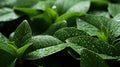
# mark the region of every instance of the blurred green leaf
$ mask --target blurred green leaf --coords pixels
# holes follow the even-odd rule
[[[84,0],[86,1],[82,1],[77,3],[68,9],[67,13],[70,12],[81,12],[85,13],[89,10],[90,6],[90,1],[88,0]]]
[[[60,21],[62,22],[55,23],[50,26],[46,31],[44,34],[47,34],[52,35],[59,29],[64,28],[62,27],[67,27],[67,23],[64,21]]]
[[[4,22],[14,20],[18,18],[19,16],[15,14],[14,10],[10,8],[1,8],[0,11],[0,22]]]
[[[109,1],[107,0],[91,0],[91,2],[96,4],[96,6],[101,6],[108,5]]]
[[[31,8],[44,10],[47,8],[52,8],[53,5],[55,1],[53,0],[42,0],[44,1],[40,1]]]
[[[109,18],[110,18],[110,16],[109,12],[105,11],[99,11],[101,10],[97,11],[92,11],[89,13],[95,15],[99,16],[103,16]]]
[[[56,0],[55,4],[57,11],[59,13],[59,15],[66,13],[70,9],[71,12],[73,9],[79,11],[80,10],[80,11],[85,11],[86,13],[87,9],[89,9],[89,3],[91,3],[89,2],[88,4],[87,1],[89,1],[89,0],[71,0],[70,2],[69,0]],[[84,8],[81,7],[85,7],[86,8],[86,10],[84,10]],[[77,5],[79,5],[80,8],[78,9],[78,6]],[[84,6],[82,4],[85,3]],[[82,6],[80,7],[80,4],[81,4]],[[76,4],[78,4],[76,5]],[[73,7],[71,8],[71,7]],[[81,2],[81,3],[80,3]],[[86,4],[87,3],[87,4]],[[86,6],[87,6],[87,7]]]
[[[54,10],[50,8],[46,8],[46,11],[45,9],[44,13],[36,15],[36,16],[31,17],[31,20],[30,25],[32,29],[33,33],[37,35],[42,33],[46,31],[44,30],[48,30],[47,29],[51,24],[55,22],[55,20],[58,16],[58,15],[55,10]]]
[[[112,18],[114,19],[112,20],[118,21],[119,23],[120,19],[120,13],[118,14]]]
[[[31,17],[39,14],[42,14],[44,12],[42,10],[38,10],[30,8],[14,8],[15,12],[20,15],[27,15]]]
[[[0,7],[13,7],[14,3],[18,0],[0,0]]]
[[[85,13],[75,12],[69,12],[71,13],[67,13],[60,16],[56,19],[56,22],[60,22],[61,21],[66,20],[72,17],[77,17],[85,15]]]
[[[31,7],[38,3],[40,1],[38,0],[16,0],[15,4],[14,2],[14,7]]]
[[[110,3],[108,6],[108,10],[110,14],[114,17],[115,16],[119,13],[120,13],[120,4],[116,4]]]
[[[10,67],[8,66],[12,64],[11,63],[15,60],[15,57],[9,53],[1,49],[0,50],[0,66],[3,67]]]

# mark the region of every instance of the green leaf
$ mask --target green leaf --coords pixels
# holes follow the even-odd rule
[[[4,43],[9,41],[5,36],[0,33],[0,43]]]
[[[75,12],[68,12],[70,13],[66,13],[62,15],[56,19],[56,22],[60,22],[61,21],[66,20],[72,17],[77,17],[85,15],[85,13]]]
[[[120,13],[118,14],[115,16],[114,16],[113,20],[118,21],[119,23],[120,19]]]
[[[21,57],[27,48],[33,44],[31,43],[27,43],[29,44],[26,44],[18,49],[17,50],[17,56],[18,58]]]
[[[89,36],[88,35],[88,34],[83,31],[76,29],[78,28],[70,27],[67,27],[63,28],[55,32],[54,36],[63,41],[64,41],[68,38],[76,36],[85,35]]]
[[[0,0],[0,7],[13,7],[14,3],[17,1],[15,0]]]
[[[9,8],[1,8],[0,11],[0,22],[2,22],[14,20],[18,18],[19,16],[15,14],[14,10]]]
[[[114,4],[110,3],[108,6],[108,10],[110,14],[114,17],[115,16],[119,13],[120,13],[120,4]]]
[[[18,0],[14,3],[14,7],[31,7],[38,3],[40,1],[38,0]]]
[[[13,45],[11,44],[9,44],[9,40],[4,36],[0,33],[0,49],[1,49],[9,53],[14,56],[16,55],[16,51],[9,45]]]
[[[101,33],[96,27],[80,19],[77,19],[77,29],[85,31],[87,33],[92,36],[96,36],[96,35]]]
[[[50,55],[60,51],[66,48],[67,45],[65,44],[60,44],[58,45],[52,46],[40,49],[37,50],[29,53],[26,57],[26,59],[30,60],[34,60],[42,58]]]
[[[47,8],[51,8],[53,5],[55,1],[53,0],[43,0],[45,1],[40,1],[31,8],[44,10]]]
[[[15,43],[17,47],[21,47],[28,43],[30,41],[32,34],[31,28],[30,27],[27,21],[26,20],[24,21],[19,25],[15,31],[13,38],[14,39],[11,41],[15,41]]]
[[[82,1],[77,3],[70,8],[68,9],[67,13],[70,12],[81,12],[86,13],[89,9],[90,5],[90,1],[88,0],[84,1]],[[67,6],[67,5],[66,4],[66,6]]]
[[[17,12],[16,13],[23,15],[25,15],[23,14],[27,15],[31,17],[39,14],[41,14],[44,12],[42,10],[38,10],[30,8],[15,8],[13,9]]]
[[[52,36],[48,35],[36,35],[38,36],[34,36],[32,37],[32,41],[33,43],[32,48],[37,49],[43,48],[56,45],[59,44],[61,44],[63,42],[58,39]]]
[[[77,54],[81,55],[81,51],[84,49],[87,49],[84,47],[76,44],[70,43],[67,44],[70,46],[76,53],[77,51]],[[107,60],[119,59],[119,56],[112,56],[104,54],[96,53],[95,51],[95,55],[96,54],[102,58],[102,59]],[[80,60],[80,56],[78,57],[74,57]],[[75,56],[75,54],[73,54],[71,55]]]
[[[107,0],[91,0],[92,3],[95,3],[96,6],[101,6],[108,5],[109,1]]]
[[[80,17],[81,19],[94,26],[101,32],[101,34],[97,34],[98,37],[103,40],[110,43],[111,45],[112,43],[116,38],[114,37],[118,37],[120,34],[119,35],[120,30],[120,26],[119,22],[112,20],[112,19],[101,16],[91,15],[88,15]]]
[[[76,19],[77,17],[85,15],[85,13],[75,12],[68,12],[70,13],[66,13],[57,18],[56,21],[57,22],[65,21],[66,20],[67,21],[67,25],[68,27],[72,27],[76,26]]]
[[[15,60],[7,67],[15,67],[16,62],[16,58]]]
[[[116,49],[116,55],[120,56],[120,51],[119,53],[120,49],[120,44],[119,40],[120,39],[116,40],[117,44],[116,42],[114,46]],[[119,42],[117,42],[117,41],[118,41]]]
[[[54,10],[50,8],[46,8],[45,12],[42,14],[37,15],[32,17],[31,20],[32,18],[32,22],[30,22],[31,27],[33,32],[38,35],[39,34],[44,33],[42,32],[46,32],[45,31],[49,26],[55,22],[55,20],[58,16],[58,15],[55,10]]]
[[[70,0],[72,1],[66,0],[56,0],[55,5],[58,13],[61,15],[65,13],[69,10],[72,11],[74,8],[76,10],[79,11],[80,10],[80,8],[82,12],[83,10],[86,11],[87,11],[88,7],[89,9],[89,2],[88,4],[84,2],[90,1],[88,0]],[[81,4],[82,6],[79,8],[79,10],[77,10],[78,9],[78,4],[80,5]],[[84,6],[83,5],[82,4],[85,3]],[[83,9],[85,8],[87,10],[85,10]],[[83,7],[85,7],[83,8],[81,7]],[[77,4],[77,5],[76,6],[76,4]],[[87,7],[86,8],[86,6],[87,6]]]
[[[104,54],[112,56],[116,56],[115,53],[116,49],[115,51],[115,47],[113,47],[113,46],[108,44],[101,40],[88,36],[82,35],[84,36],[80,35],[82,36],[78,36],[67,39],[66,41],[69,45],[69,42],[71,44],[72,43],[78,45],[78,46],[86,48],[97,53]],[[74,47],[72,48],[75,50],[76,50]],[[78,48],[78,50],[79,50],[79,49]]]
[[[9,67],[7,66],[12,65],[10,64],[14,61],[15,57],[9,53],[1,49],[0,50],[0,66],[3,67]]]
[[[90,14],[93,14],[99,16],[103,16],[109,18],[110,18],[110,16],[109,12],[100,10],[98,11],[91,11]]]
[[[93,52],[87,49],[83,49],[81,52],[81,56],[80,54],[81,59],[80,63],[81,65],[79,66],[84,67],[108,67],[108,66],[104,60],[99,56]],[[93,65],[93,63],[94,63],[94,64]]]
[[[64,28],[62,27],[67,27],[67,23],[64,21],[56,23],[55,23],[50,26],[46,31],[44,34],[47,34],[52,35],[59,29]]]
[[[103,54],[96,54],[99,55],[102,59],[107,60],[119,59],[120,57],[118,56],[111,56]]]

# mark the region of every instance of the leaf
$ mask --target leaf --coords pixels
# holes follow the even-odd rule
[[[110,56],[103,54],[98,54],[102,59],[107,60],[119,59],[119,57],[117,56]]]
[[[14,61],[15,57],[9,53],[1,49],[0,50],[0,66],[3,67],[7,67]]]
[[[76,26],[76,22],[75,22],[77,17],[85,15],[85,13],[75,12],[68,12],[70,13],[66,13],[62,15],[56,19],[56,22],[67,21],[67,25],[68,27],[72,27]]]
[[[66,48],[67,45],[65,44],[60,44],[58,45],[52,46],[40,49],[37,50],[29,53],[26,57],[26,59],[30,60],[34,60],[42,58],[50,55],[60,51]]]
[[[2,22],[14,20],[18,18],[19,16],[15,14],[14,10],[9,8],[1,8],[0,11],[0,22]]]
[[[37,35],[42,33],[45,32],[45,31],[49,26],[55,22],[55,20],[58,16],[58,15],[55,10],[54,10],[50,8],[46,8],[45,12],[42,14],[37,15],[32,17],[31,18],[32,21],[30,23],[32,30],[34,33],[35,34]]]
[[[61,21],[66,20],[72,17],[77,17],[85,15],[85,13],[75,12],[69,12],[71,13],[66,13],[62,15],[56,19],[56,22],[60,22]]]
[[[104,41],[89,36],[85,36],[86,35],[76,36],[76,37],[72,37],[66,40],[67,43],[69,44],[70,43],[70,44],[72,43],[77,45],[81,47],[83,47],[88,49],[97,53],[100,53],[100,54],[106,54],[106,55],[110,55],[110,56],[117,56],[115,55],[115,51],[117,51],[115,50],[115,47],[112,46],[112,45],[110,45],[104,42]],[[76,50],[77,48],[75,48],[73,47],[74,50]],[[80,48],[78,47],[78,48]],[[79,49],[78,50],[79,50]]]
[[[84,31],[90,35],[92,36],[96,36],[96,35],[101,33],[96,27],[80,19],[77,19],[77,29]]]
[[[91,11],[90,14],[93,14],[99,16],[103,16],[109,18],[110,18],[110,16],[109,12],[105,11],[99,11],[101,10],[97,11]]]
[[[44,12],[42,10],[38,10],[30,8],[15,8],[13,9],[17,12],[16,13],[23,15],[25,15],[23,14],[27,15],[31,17],[39,14],[41,14]]]
[[[4,36],[0,33],[0,49],[5,51],[9,53],[14,56],[16,55],[16,51],[12,48],[8,45],[10,45],[12,44],[9,44],[9,40]]]
[[[101,6],[108,5],[109,1],[107,0],[91,0],[92,3],[95,3],[96,6]]]
[[[114,16],[113,20],[118,21],[119,23],[120,19],[120,13],[118,14],[115,16]]]
[[[13,38],[12,42],[13,41],[15,41],[15,43],[17,47],[21,47],[28,43],[30,41],[32,34],[31,28],[30,27],[27,21],[25,19],[17,28],[15,31]]]
[[[27,48],[33,44],[31,43],[27,43],[29,44],[26,44],[18,49],[17,50],[17,56],[18,58],[21,57]]]
[[[0,33],[0,43],[4,43],[9,41],[5,36]]]
[[[120,56],[118,55],[120,55],[119,49],[120,51],[120,44],[119,39],[118,41],[114,46],[116,49],[116,55]]]
[[[62,27],[67,27],[67,23],[64,21],[56,23],[55,23],[50,26],[46,31],[44,34],[47,34],[52,35],[59,29],[64,28]]]
[[[77,54],[81,55],[81,51],[84,49],[87,49],[84,47],[76,44],[70,43],[67,44],[70,46],[76,53],[77,51]],[[102,59],[107,60],[119,59],[119,56],[114,55],[116,56],[111,56],[106,54],[102,54],[94,52],[96,54],[102,58]],[[80,56],[78,57],[74,57],[77,58],[80,60]],[[71,54],[74,56],[75,56],[75,54]]]
[[[34,36],[32,37],[32,41],[33,43],[32,48],[37,49],[43,48],[51,46],[57,45],[62,43],[63,42],[58,39],[52,36],[48,35],[36,35],[38,36]]]
[[[102,16],[91,15],[88,15],[80,17],[81,19],[94,26],[97,28],[98,28],[98,30],[102,33],[97,35],[100,39],[101,39],[105,41],[110,43],[111,45],[112,43],[116,38],[114,37],[118,37],[120,34],[119,35],[120,29],[119,30],[120,26],[119,22],[113,20]],[[101,36],[102,36],[102,37],[101,38]]]
[[[80,63],[81,65],[79,66],[84,67],[108,67],[108,66],[104,60],[99,56],[93,52],[89,50],[85,49],[84,48],[81,52],[81,56],[80,54],[81,59]],[[94,63],[94,64],[93,65],[93,63]]]
[[[14,3],[17,1],[15,0],[0,0],[0,7],[13,7]]]
[[[88,0],[84,1],[82,1],[77,3],[74,5],[69,9],[68,9],[67,13],[70,12],[81,12],[85,13],[89,10],[90,6],[90,1]]]
[[[57,11],[59,14],[60,15],[64,14],[65,13],[69,10],[72,11],[74,9],[78,11],[80,10],[82,11],[85,10],[83,11],[87,11],[87,10],[89,7],[89,3],[86,3],[85,2],[90,1],[88,0],[70,0],[72,1],[66,0],[56,0],[55,4]],[[80,9],[79,7],[79,10],[77,10],[78,6],[78,3],[81,4],[83,3],[85,3],[86,4],[83,5],[85,6],[82,5]],[[83,9],[85,8],[86,10]],[[84,8],[82,8],[83,6]],[[77,4],[77,5],[76,6],[76,4]],[[86,8],[86,6],[87,6],[87,7]]]
[[[44,10],[47,8],[51,8],[53,5],[55,1],[53,0],[43,0],[45,1],[40,1],[31,8]]]
[[[87,35],[88,37],[88,34],[83,31],[77,29],[73,27],[66,27],[64,28],[63,28],[55,32],[54,36],[63,41],[64,41],[69,38],[71,37],[83,35]]]
[[[16,62],[16,58],[15,60],[7,67],[15,67]]]
[[[14,7],[31,7],[38,3],[40,1],[38,0],[18,0],[14,3]]]
[[[120,4],[114,4],[110,3],[108,6],[108,10],[110,14],[114,17],[115,16],[119,13],[120,13]]]

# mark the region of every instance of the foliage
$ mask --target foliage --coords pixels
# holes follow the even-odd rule
[[[72,66],[77,67],[110,67],[119,66],[120,52],[120,1],[118,0],[0,0],[0,59],[0,66],[3,67],[24,67],[28,66],[33,67],[68,67]]]

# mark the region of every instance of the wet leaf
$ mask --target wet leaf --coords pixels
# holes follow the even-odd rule
[[[93,52],[89,50],[85,49],[84,48],[81,52],[81,56],[80,54],[81,59],[80,63],[81,65],[79,66],[84,67],[108,67],[108,66],[104,60],[99,56]],[[93,63],[94,63],[94,64],[93,65]]]
[[[26,20],[24,21],[19,25],[15,31],[13,38],[12,42],[13,41],[15,41],[15,45],[18,47],[21,47],[30,41],[32,34],[32,33],[31,29],[27,21]]]
[[[66,48],[67,45],[65,44],[60,44],[58,45],[52,46],[40,49],[37,50],[29,53],[26,57],[26,59],[30,60],[34,60],[42,58],[50,55],[60,51]]]
[[[68,38],[77,36],[84,35],[88,36],[88,34],[83,31],[77,29],[73,27],[67,27],[63,28],[55,32],[54,36],[63,41],[64,41]]]

